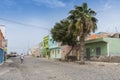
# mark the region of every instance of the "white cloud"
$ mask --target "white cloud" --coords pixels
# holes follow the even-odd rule
[[[53,8],[54,7],[65,7],[65,3],[61,2],[63,1],[55,0],[32,0],[38,5],[45,5],[45,6]]]

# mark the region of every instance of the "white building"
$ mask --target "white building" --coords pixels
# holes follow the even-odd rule
[[[39,49],[39,44],[36,45],[32,47],[28,50],[28,55],[34,55],[35,57],[40,56]]]

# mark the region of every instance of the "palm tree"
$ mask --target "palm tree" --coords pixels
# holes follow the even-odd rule
[[[96,22],[97,24],[97,19],[94,17],[96,14],[97,13],[90,8],[88,8],[87,3],[83,3],[82,6],[75,6],[75,9],[70,11],[69,13],[71,14],[68,16],[68,18],[70,22],[69,29],[70,31],[74,29],[75,31],[74,32],[74,36],[77,36],[75,37],[79,36],[80,37],[79,42],[80,40],[79,52],[80,50],[80,55],[79,58],[80,56],[79,60],[82,62],[80,63],[84,63],[84,49],[85,41],[85,37],[92,32],[95,32],[96,28],[97,30],[97,26]]]

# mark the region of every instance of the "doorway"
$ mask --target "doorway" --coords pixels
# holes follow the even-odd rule
[[[89,60],[90,60],[90,48],[86,48],[86,59]]]

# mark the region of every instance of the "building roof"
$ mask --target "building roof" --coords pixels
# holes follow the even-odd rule
[[[97,42],[107,42],[102,38],[95,38],[97,39],[86,40],[85,43],[86,44]]]
[[[97,39],[87,40],[86,39],[85,44],[93,43],[98,42],[103,42],[108,43],[113,41],[117,41],[115,40],[120,41],[120,38],[95,38]]]

